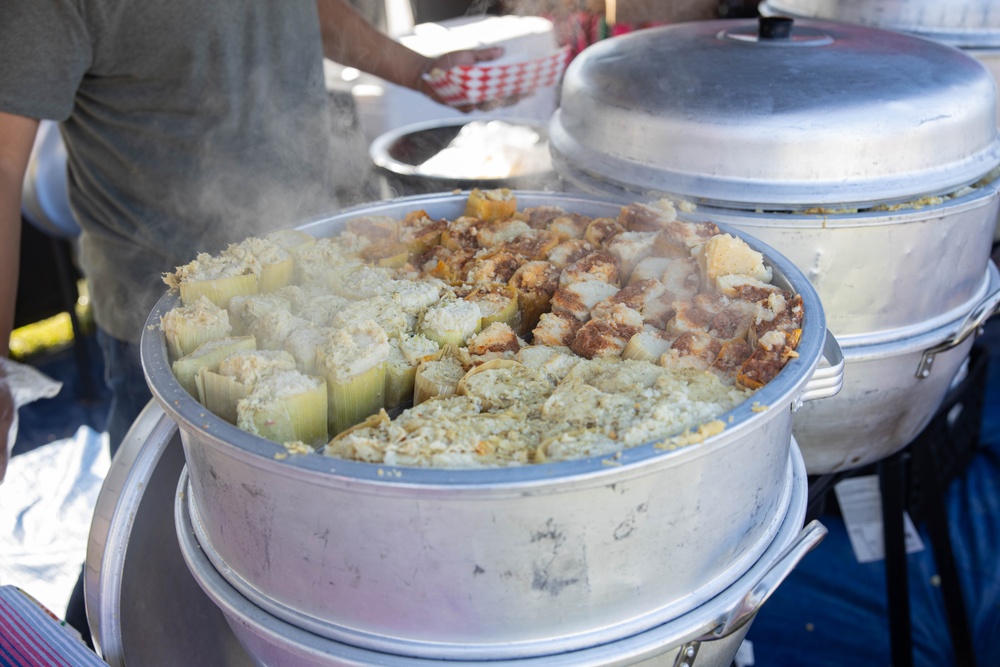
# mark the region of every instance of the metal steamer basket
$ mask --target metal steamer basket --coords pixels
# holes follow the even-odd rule
[[[760,21],[712,21],[687,23],[637,32],[591,46],[572,62],[563,81],[562,104],[550,124],[550,141],[557,170],[571,191],[648,200],[671,197],[687,219],[715,221],[754,236],[781,252],[807,275],[821,298],[829,327],[845,351],[893,341],[900,345],[964,318],[987,293],[990,250],[1000,203],[995,175],[1000,159],[996,122],[997,87],[988,71],[972,57],[952,47],[905,34],[835,22],[766,17]],[[808,453],[815,447],[838,449],[821,458],[842,464],[889,455],[909,443],[901,434],[858,459],[862,415],[848,409],[800,434],[799,425],[812,418],[813,409],[795,416],[796,430],[811,475],[830,472]],[[863,402],[900,379],[861,372],[829,408]],[[901,403],[884,404],[886,423],[898,420]],[[929,420],[938,405],[922,404]]]
[[[729,667],[758,610],[806,553],[816,546],[826,534],[826,529],[815,520],[802,529],[808,496],[805,468],[794,441],[789,455],[793,471],[789,508],[778,532],[758,561],[729,587],[695,609],[650,630],[607,643],[566,653],[562,652],[535,657],[473,661],[420,658],[381,653],[333,641],[287,623],[254,605],[237,591],[215,568],[198,541],[197,532],[191,518],[187,474],[181,476],[174,510],[181,552],[194,578],[209,598],[221,609],[233,632],[259,666],[342,667],[379,664],[385,667],[419,667],[437,665],[464,667],[606,667],[630,665],[641,667],[684,664],[693,667]]]
[[[987,319],[1000,309],[1000,276],[992,262],[986,275],[988,286],[985,296],[977,296],[953,321],[919,328],[895,339],[856,340],[842,346],[846,370],[843,390],[836,397],[802,406],[794,418],[793,431],[800,444],[807,469],[816,473],[835,473],[853,469],[885,458],[913,441],[931,421],[953,384],[960,380],[976,336]]]
[[[793,410],[806,401],[833,396],[843,383],[843,359],[835,339],[827,333],[822,305],[804,274],[771,248],[747,238],[773,268],[776,282],[802,295],[805,317],[797,357],[751,400],[720,417],[728,428],[699,444],[668,452],[651,443],[626,450],[613,462],[601,457],[505,469],[463,470],[397,468],[311,455],[286,457],[284,447],[242,431],[208,412],[178,384],[171,373],[158,318],[178,302],[175,294],[165,294],[151,314],[142,343],[142,364],[155,399],[179,426],[189,474],[193,526],[206,556],[241,595],[284,622],[338,642],[389,654],[455,659],[518,658],[579,649],[638,634],[702,605],[745,574],[772,542],[788,511],[792,474],[788,456]],[[399,216],[419,207],[435,218],[455,218],[463,211],[467,193],[398,199],[357,208],[301,227],[317,236],[336,235],[350,218],[361,214]],[[525,192],[517,194],[520,207],[551,204],[592,216],[616,214],[620,205],[591,197]]]

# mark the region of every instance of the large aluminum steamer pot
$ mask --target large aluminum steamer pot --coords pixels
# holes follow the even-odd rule
[[[750,401],[721,416],[728,428],[699,444],[666,453],[651,443],[624,451],[613,464],[602,457],[516,468],[477,470],[418,469],[377,465],[319,456],[287,456],[282,446],[244,432],[208,412],[175,382],[158,319],[178,302],[175,294],[164,295],[151,314],[141,345],[143,368],[155,399],[180,427],[201,545],[239,593],[286,622],[344,643],[393,654],[470,659],[531,656],[543,651],[568,651],[643,632],[702,604],[741,577],[770,545],[788,509],[791,473],[788,455],[793,410],[805,401],[834,395],[843,383],[843,361],[835,339],[827,334],[822,305],[805,276],[781,255],[747,237],[773,268],[777,281],[802,295],[805,314],[798,355]],[[419,207],[435,218],[454,218],[464,210],[467,193],[405,198],[356,208],[302,227],[317,236],[335,235],[349,219],[361,214],[397,216]],[[520,207],[551,204],[589,215],[615,215],[620,205],[588,197],[526,192],[517,194]],[[831,366],[818,368],[824,356]]]
[[[830,21],[796,20],[791,24],[771,16],[758,22],[738,20],[691,22],[636,32],[592,45],[571,62],[564,78],[561,105],[550,124],[550,139],[557,171],[571,190],[645,199],[667,196],[696,204],[695,217],[725,221],[765,241],[790,258],[818,285],[831,331],[840,338],[916,325],[948,314],[972,298],[980,287],[996,225],[998,196],[993,174],[1000,161],[996,83],[983,65],[959,49],[906,34]],[[948,266],[947,271],[926,275],[930,266]]]
[[[934,0],[896,0],[887,3],[876,0],[767,0],[758,7],[763,16],[782,16],[842,21],[913,34],[961,49],[984,65],[996,82],[1000,82],[1000,5],[992,0],[951,0],[945,3]],[[1000,241],[1000,218],[997,219],[993,238],[994,242]],[[1000,126],[1000,99],[998,99],[996,120]]]
[[[648,667],[683,664],[689,667],[729,667],[757,612],[800,559],[822,539],[827,530],[815,520],[803,529],[808,492],[805,469],[797,447],[793,444],[790,454],[793,466],[792,496],[787,514],[778,532],[759,560],[727,589],[692,611],[640,634],[580,650],[537,657],[472,661],[409,657],[376,652],[344,644],[310,633],[268,613],[240,594],[215,568],[199,543],[190,512],[191,507],[186,476],[182,476],[175,505],[177,531],[182,552],[195,579],[224,614],[233,631],[260,667],[357,667],[377,664],[386,667],[428,667],[435,665],[454,667],[597,667],[625,666]]]
[[[987,295],[976,299],[954,320],[943,325],[932,324],[890,340],[841,342],[846,364],[844,387],[836,397],[803,406],[794,416],[793,431],[799,443],[810,474],[838,473],[876,462],[899,451],[913,441],[932,419],[968,358],[976,335],[986,321],[1000,306],[1000,275],[992,262],[986,276],[989,287]]]
[[[191,574],[175,538],[174,509],[177,485],[185,464],[177,424],[152,400],[132,425],[112,462],[98,496],[88,540],[84,586],[88,623],[99,655],[112,667],[148,667],[156,665],[210,665],[214,667],[252,667],[254,663],[230,629],[224,615]]]

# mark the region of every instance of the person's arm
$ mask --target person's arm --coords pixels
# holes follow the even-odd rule
[[[38,125],[37,120],[0,112],[0,356],[7,357],[9,353],[9,341],[13,326],[19,267],[21,224],[21,197],[23,181]],[[6,471],[8,451],[8,433],[14,417],[14,407],[11,391],[0,368],[0,482]]]
[[[390,38],[373,26],[344,0],[317,0],[324,55],[328,58],[342,65],[356,68],[395,84],[418,91],[440,102],[423,80],[423,76],[434,68],[449,69],[454,66],[469,65],[498,58],[504,53],[503,47],[493,47],[456,51],[432,58],[423,55]]]

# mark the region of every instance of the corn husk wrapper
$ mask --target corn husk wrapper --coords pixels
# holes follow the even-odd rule
[[[325,442],[328,436],[327,401],[327,389],[325,380],[318,378],[314,386],[299,392],[279,396],[264,401],[254,400],[256,394],[266,383],[279,381],[284,373],[277,373],[260,382],[256,390],[237,404],[237,427],[279,443],[299,441],[311,444]]]
[[[484,191],[477,188],[471,191],[467,200],[465,212],[466,216],[475,217],[488,222],[512,217],[517,211],[517,201],[512,191],[505,188]]]
[[[294,255],[298,252],[315,244],[316,238],[306,232],[296,229],[282,229],[269,233],[265,238],[281,248]]]
[[[196,377],[200,367],[215,371],[220,361],[233,352],[240,350],[251,350],[256,349],[256,340],[252,335],[243,337],[230,337],[208,342],[200,346],[193,352],[173,362],[172,367],[173,374],[184,389],[193,396],[197,397]]]
[[[182,303],[186,306],[194,303],[203,295],[221,308],[226,308],[231,298],[237,295],[252,295],[258,293],[258,276],[250,273],[240,275],[204,280],[194,280],[182,282],[179,286],[179,290]]]
[[[431,398],[438,397],[444,397],[456,395],[458,384],[464,374],[461,364],[453,357],[443,355],[442,359],[423,362],[418,366],[415,377],[413,404],[417,405]],[[452,367],[453,373],[447,374],[431,371],[437,369],[436,364],[447,364]]]
[[[230,423],[235,425],[237,421],[237,403],[249,394],[249,389],[246,384],[232,377],[222,375],[202,366],[198,372],[195,379],[199,401],[210,411]]]
[[[328,378],[328,416],[329,432],[335,435],[376,413],[383,408],[385,401],[386,364],[382,362],[364,372],[347,380],[336,381]]]
[[[161,327],[168,346],[170,358],[176,360],[189,354],[206,342],[230,336],[233,330],[227,311],[222,309],[206,298],[199,298],[194,304],[173,308],[161,318]]]
[[[670,349],[671,341],[665,339],[646,332],[639,332],[631,337],[622,354],[623,358],[629,360],[645,361],[656,364],[660,358],[666,351]]]
[[[410,252],[409,248],[406,244],[398,242],[388,242],[370,246],[360,253],[361,257],[379,268],[398,268],[404,266],[408,261],[410,256]]]
[[[418,326],[418,333],[436,342],[443,348],[463,346],[469,337],[482,330],[482,317],[480,307],[473,302],[460,300],[433,306],[426,311]],[[440,312],[451,310],[450,317],[439,317]]]
[[[542,290],[517,290],[518,309],[519,309],[518,325],[515,329],[519,335],[524,336],[532,332],[537,325],[542,314],[549,311],[550,295]]]
[[[480,321],[479,329],[482,330],[487,328],[491,324],[498,322],[506,324],[516,331],[520,331],[520,311],[518,305],[518,292],[512,287],[505,285],[496,287],[496,291],[506,298],[506,302],[504,306],[495,312],[487,314],[484,308],[484,315]],[[476,299],[474,295],[470,295],[471,299],[483,308],[483,301]]]
[[[487,371],[506,368],[515,368],[524,366],[519,362],[514,360],[504,359],[493,359],[476,366],[467,371],[456,385],[455,393],[458,395],[467,395],[467,389],[466,388],[469,378]]]
[[[434,354],[426,357],[416,364],[386,363],[384,406],[388,409],[396,408],[414,399],[414,389],[419,363],[439,359],[443,353],[442,349]]]
[[[261,274],[258,283],[258,289],[259,293],[271,293],[293,283],[295,266],[293,257],[289,254],[286,258],[281,261],[263,264]]]

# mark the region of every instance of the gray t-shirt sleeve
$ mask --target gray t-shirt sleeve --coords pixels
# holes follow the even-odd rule
[[[78,0],[2,0],[0,6],[0,111],[24,116],[62,121],[68,118],[73,108],[76,91],[92,60],[92,50]]]

